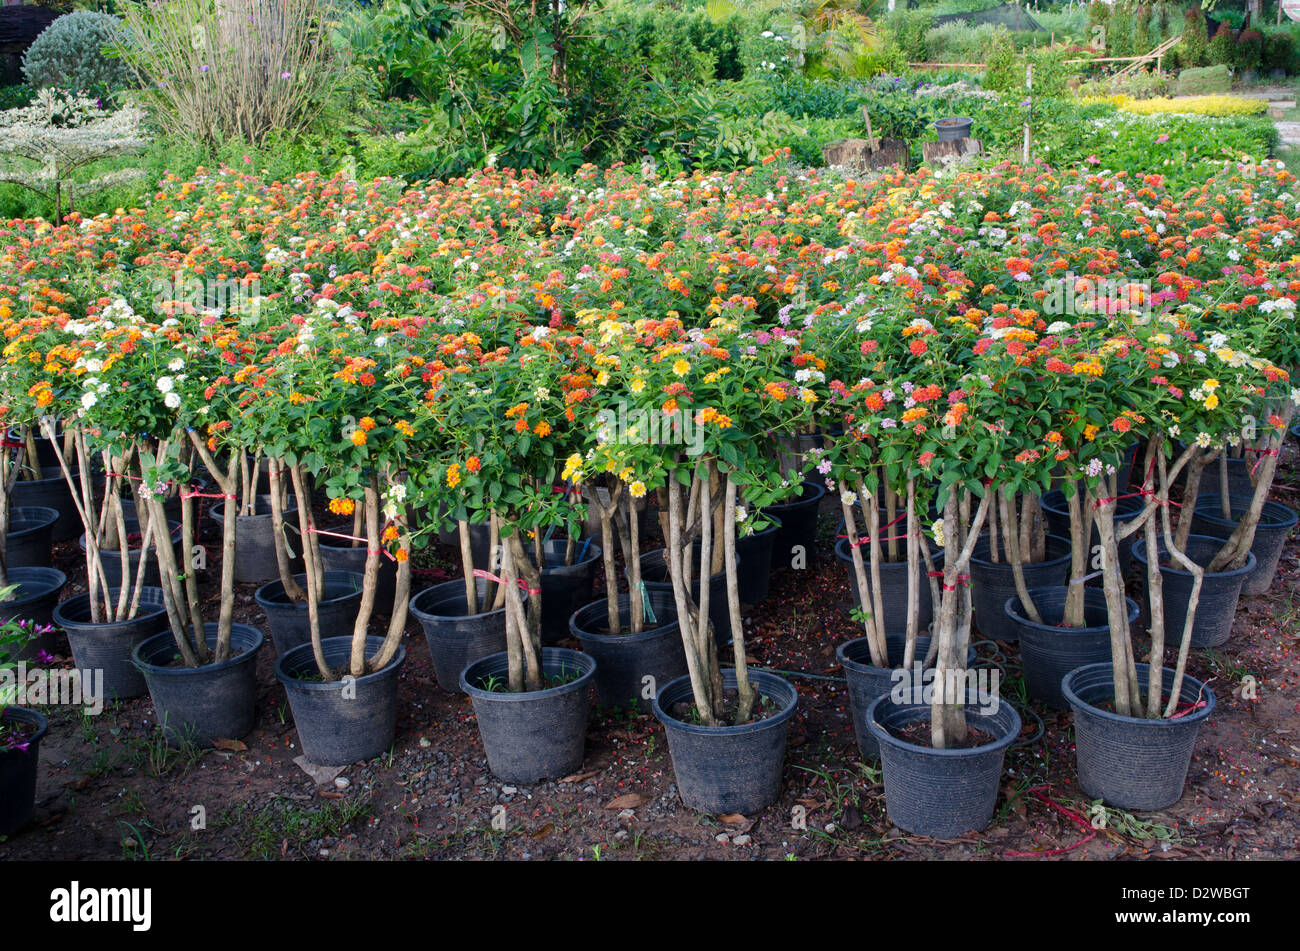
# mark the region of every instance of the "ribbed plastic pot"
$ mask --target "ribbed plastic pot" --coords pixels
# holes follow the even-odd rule
[[[722,648],[731,642],[730,613],[726,588],[726,569],[710,576],[710,596],[709,617],[713,626],[716,643]],[[667,549],[660,549],[640,555],[642,579],[647,591],[652,594],[656,592],[666,593],[669,599],[674,599],[673,588],[666,560]],[[692,572],[692,596],[698,607],[701,592],[700,577]],[[741,568],[742,561],[738,551],[736,561],[738,578],[743,576]],[[693,567],[698,567],[700,550],[698,545],[695,550],[695,563]]]
[[[1005,611],[1018,629],[1022,668],[1028,694],[1055,709],[1064,710],[1069,707],[1061,691],[1061,680],[1070,671],[1087,664],[1108,662],[1111,655],[1110,628],[1104,591],[1099,588],[1087,588],[1084,594],[1084,626],[1079,628],[1061,627],[1069,590],[1065,587],[1033,589],[1029,591],[1043,623],[1033,622],[1027,615],[1019,598],[1014,596],[1006,600]],[[1129,624],[1136,622],[1140,609],[1134,600],[1126,598]]]
[[[274,532],[269,495],[258,495],[253,515],[236,516],[235,531],[237,557],[235,571],[235,581],[239,583],[262,583],[279,577],[274,545]],[[290,498],[283,513],[285,537],[289,549],[295,556],[290,563],[290,569],[295,572],[303,570],[297,516],[296,501]],[[218,533],[223,530],[225,500],[212,506],[208,517],[216,524]]]
[[[147,691],[147,685],[140,671],[133,662],[134,649],[150,637],[169,630],[162,589],[145,587],[140,590],[138,610],[135,617],[115,622],[93,622],[88,594],[81,594],[59,604],[54,612],[54,623],[66,631],[76,665],[79,670],[103,670],[105,696],[109,699],[126,699],[144,695]],[[109,598],[115,602],[121,589],[110,589]]]
[[[989,560],[990,549],[989,536],[985,533],[977,542],[970,563],[974,621],[982,637],[1014,643],[1018,635],[1018,628],[1012,624],[1004,609],[1007,599],[1017,593],[1013,570],[1005,561],[995,563]],[[1047,534],[1044,561],[1022,565],[1027,589],[1065,585],[1070,570],[1071,544],[1069,538]]]
[[[906,561],[885,563],[880,566],[881,592],[886,636],[905,635],[907,626],[908,586],[908,566]],[[918,571],[918,630],[929,629],[933,616],[933,603],[929,580],[922,564]],[[848,539],[840,539],[835,545],[835,556],[847,573],[851,596],[851,607],[860,606],[857,580]],[[871,582],[870,557],[868,547],[864,545],[861,549],[869,587]],[[936,570],[943,567],[943,554],[937,551],[932,554]]]
[[[365,544],[354,547],[351,542],[328,535],[320,535],[319,542],[322,563],[327,572],[332,571],[354,573],[364,578],[365,565],[368,555]],[[374,598],[374,613],[387,617],[391,615],[395,600],[398,564],[394,558],[382,553],[379,557],[379,569]],[[324,531],[347,535],[352,534],[352,524],[327,526]]]
[[[600,599],[579,609],[571,616],[569,624],[572,635],[580,640],[583,651],[597,661],[596,688],[597,702],[603,706],[646,710],[659,686],[686,674],[687,665],[673,598],[661,592],[653,592],[647,596],[653,619],[646,617],[643,631],[630,634],[631,602],[627,594],[619,595],[618,602],[621,628],[625,633],[614,635],[608,634],[608,599]],[[642,698],[648,685],[651,689],[650,698]]]
[[[1069,512],[1069,503],[1063,491],[1056,490],[1043,495],[1040,501],[1048,533],[1069,539],[1071,535]],[[1114,521],[1117,527],[1139,516],[1145,508],[1142,499],[1131,498],[1119,498],[1115,504]],[[1121,545],[1119,552],[1119,566],[1121,577],[1127,574],[1132,558],[1130,545]],[[1097,526],[1094,521],[1089,542],[1090,562],[1100,542]],[[1084,582],[1091,587],[1102,587],[1103,579],[1099,576]]]
[[[878,697],[867,711],[867,725],[880,747],[887,815],[894,824],[907,832],[945,839],[984,829],[991,822],[1001,782],[1005,752],[1021,731],[1021,719],[1011,704],[999,701],[992,712],[981,712],[977,696],[967,696],[966,723],[994,738],[986,745],[965,749],[935,749],[916,745],[897,738],[890,732],[919,722],[930,723],[931,707],[925,703],[896,704],[888,693]]]
[[[6,534],[6,563],[8,567],[50,567],[52,560],[52,547],[54,526],[59,521],[59,512],[55,508],[40,506],[16,507],[11,510],[9,530]]]
[[[482,570],[491,570],[490,564],[490,525],[486,523],[469,525],[469,529],[473,567]],[[449,527],[445,527],[439,531],[439,540],[459,552],[459,531],[455,522],[450,522]]]
[[[100,555],[108,585],[112,587],[120,587],[122,583],[121,547],[116,547],[100,548]],[[159,587],[161,582],[156,553],[157,541],[156,537],[151,542],[142,582],[144,586]],[[134,585],[139,564],[142,538],[135,538],[129,551],[127,586]],[[171,521],[169,525],[170,535],[178,564],[182,567],[187,563],[180,545],[182,530],[180,522]],[[138,522],[133,519],[124,519],[128,535],[138,535],[140,531]],[[86,536],[82,534],[78,542],[84,554],[86,548]]]
[[[934,123],[938,141],[943,142],[956,141],[969,136],[973,122],[970,118],[959,117],[938,120]]]
[[[77,537],[84,529],[68,483],[60,472],[39,480],[20,480],[13,485],[11,492],[11,504],[15,507],[39,507],[55,509],[60,515],[53,528],[52,537],[54,541],[64,541]],[[72,470],[74,481],[80,476],[78,470]],[[45,470],[51,473],[58,470]]]
[[[304,644],[282,655],[276,663],[275,676],[285,688],[304,754],[310,762],[319,765],[340,766],[372,759],[390,748],[394,741],[397,712],[398,676],[406,658],[405,648],[400,646],[391,661],[382,669],[350,680],[320,681],[312,644]],[[321,647],[327,664],[336,669],[351,656],[352,640],[351,636],[323,639]],[[385,638],[369,635],[366,639],[366,657],[373,657],[383,645]]]
[[[694,703],[689,675],[663,685],[653,703],[653,712],[664,726],[679,794],[688,807],[700,813],[754,815],[779,799],[790,723],[799,703],[796,688],[778,676],[764,671],[749,669],[750,684],[777,709],[773,716],[738,726],[708,726],[684,722],[669,713],[679,703]],[[722,671],[724,692],[736,690],[736,672],[730,668]]]
[[[505,651],[477,660],[460,672],[459,688],[471,697],[491,773],[505,782],[529,782],[568,775],[581,767],[585,751],[585,739],[597,662],[590,656],[566,648],[543,647],[541,663],[545,678],[579,675],[574,680],[542,690],[519,693],[483,690],[483,683],[491,678],[503,683],[508,678],[508,658]]]
[[[576,543],[574,565],[565,565],[567,541],[562,539],[549,541],[543,546],[546,565],[541,574],[542,605],[541,632],[543,644],[553,644],[569,634],[569,621],[574,612],[591,601],[596,570],[603,552],[591,537]]]
[[[22,723],[35,730],[24,739],[25,749],[13,748],[0,750],[0,836],[8,836],[30,820],[34,811],[39,765],[39,746],[48,729],[48,720],[39,712],[24,707],[10,706],[0,709],[0,718],[11,723]]]
[[[267,624],[277,655],[282,656],[311,640],[308,607],[306,602],[294,602],[286,595],[282,581],[276,580],[263,585],[255,593],[255,600],[267,617]],[[324,584],[321,598],[318,604],[318,624],[322,639],[351,635],[358,614],[363,593],[363,576],[351,571],[325,571],[323,575]],[[306,574],[297,574],[293,579],[306,591]]]
[[[737,585],[740,603],[756,606],[766,599],[769,591],[772,554],[776,537],[781,527],[778,519],[772,516],[772,524],[760,531],[746,536],[739,536],[736,540],[737,561],[746,564],[746,571],[738,573]]]
[[[1180,694],[1180,708],[1188,711],[1176,718],[1151,719],[1123,716],[1105,708],[1113,705],[1114,694],[1111,663],[1091,664],[1072,671],[1063,679],[1062,692],[1072,709],[1079,785],[1087,795],[1124,810],[1154,810],[1168,808],[1181,798],[1200,726],[1214,713],[1216,697],[1205,683],[1185,675]],[[1138,681],[1145,696],[1150,669],[1148,664],[1136,664]],[[1162,676],[1166,697],[1175,672],[1165,667]],[[1192,709],[1200,701],[1206,705]]]
[[[1205,573],[1192,626],[1191,646],[1196,648],[1219,647],[1229,640],[1243,581],[1255,569],[1256,561],[1254,554],[1250,553],[1244,566],[1234,571]],[[1176,649],[1181,641],[1194,580],[1190,572],[1160,564],[1162,583],[1166,645]],[[1184,552],[1195,563],[1204,569],[1223,545],[1223,539],[1193,534],[1188,536]],[[1140,565],[1145,580],[1147,567],[1145,538],[1139,538],[1132,547],[1134,557]],[[1164,562],[1166,550],[1162,540],[1157,549]]]
[[[879,745],[867,726],[867,711],[876,698],[890,691],[900,675],[906,647],[906,635],[886,635],[889,667],[877,667],[872,664],[868,639],[864,636],[839,645],[836,650],[836,657],[845,672],[855,733],[860,753],[864,758],[875,759],[879,757]],[[931,640],[928,635],[920,635],[917,639],[914,662],[924,662]]]
[[[189,668],[180,665],[178,650],[170,630],[147,639],[136,647],[132,658],[145,677],[158,720],[169,743],[180,744],[188,741],[200,746],[210,746],[215,739],[237,739],[251,732],[255,723],[256,679],[257,654],[264,642],[264,635],[252,626],[235,623],[231,635],[231,656],[221,663]],[[209,622],[204,626],[208,647],[215,648],[217,641],[217,623]]]
[[[1300,517],[1295,511],[1277,502],[1265,501],[1251,548],[1256,560],[1256,567],[1243,581],[1241,593],[1250,596],[1264,595],[1271,588],[1286,540],[1295,527]],[[1230,498],[1231,519],[1222,518],[1221,497],[1217,494],[1198,494],[1191,530],[1197,534],[1228,539],[1250,507],[1251,497],[1236,496]]]
[[[12,620],[25,624],[31,631],[54,624],[54,610],[68,579],[65,573],[57,569],[44,567],[10,568],[8,575],[9,583],[18,587],[12,600],[0,603],[0,625]],[[54,630],[35,636],[17,651],[13,660],[34,661],[42,650],[52,655],[59,652],[58,636]]]
[[[505,608],[477,614],[468,614],[464,581],[457,580],[434,586],[419,593],[410,602],[410,613],[421,623],[432,659],[438,684],[442,689],[453,692],[459,689],[460,672],[468,665],[482,658],[506,650]],[[478,598],[482,599],[489,583],[486,579],[476,579]]]
[[[1255,457],[1250,458],[1240,458],[1228,457],[1228,473],[1229,495],[1249,497],[1254,494],[1254,486],[1250,477],[1250,468],[1255,465]],[[1202,470],[1197,493],[1198,497],[1222,494],[1220,474],[1221,463],[1217,459]],[[1178,480],[1178,484],[1185,484],[1185,467]]]
[[[779,520],[780,524],[772,543],[770,566],[772,571],[791,569],[801,553],[804,567],[813,568],[817,559],[817,524],[819,508],[826,491],[824,485],[816,481],[809,480],[802,483],[800,496],[796,500],[768,506],[762,509],[762,514]]]

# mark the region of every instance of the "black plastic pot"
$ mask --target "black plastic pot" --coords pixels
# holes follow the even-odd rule
[[[1018,629],[1022,668],[1029,695],[1058,710],[1068,709],[1061,690],[1061,680],[1070,671],[1087,664],[1109,662],[1111,653],[1109,620],[1104,592],[1101,588],[1087,588],[1084,594],[1084,628],[1062,627],[1068,587],[1030,589],[1030,594],[1043,622],[1036,623],[1026,616],[1020,598],[1013,596],[1006,601],[1005,610]],[[1126,598],[1129,625],[1134,623],[1140,611],[1137,602]]]
[[[1004,609],[1007,599],[1017,594],[1013,570],[1005,560],[995,563],[989,560],[990,549],[989,536],[984,533],[976,544],[970,563],[974,621],[982,637],[1014,643],[1018,635],[1018,628],[1012,624]],[[1067,583],[1070,568],[1071,546],[1068,537],[1047,534],[1045,558],[1040,562],[1022,565],[1027,588],[1054,587]]]
[[[39,480],[18,480],[11,489],[11,504],[15,507],[38,507],[55,509],[60,515],[53,528],[52,537],[54,541],[64,541],[77,537],[84,529],[68,483],[60,470],[46,470],[47,477]],[[78,478],[78,470],[72,470],[74,480]]]
[[[490,546],[490,523],[469,524],[472,566],[480,570],[492,570],[501,566],[490,566],[491,557]],[[453,521],[439,531],[439,540],[459,552],[459,530],[457,524]]]
[[[582,766],[593,682],[597,667],[595,659],[579,652],[563,648],[542,648],[542,668],[546,678],[579,673],[577,678],[552,688],[520,693],[483,690],[482,684],[491,677],[503,683],[508,676],[508,659],[504,651],[476,661],[460,672],[459,688],[471,697],[491,772],[505,782],[532,782],[545,778],[564,777]]]
[[[145,676],[158,720],[169,743],[178,744],[188,741],[200,746],[210,746],[215,739],[237,739],[249,733],[255,724],[256,678],[257,655],[264,642],[264,635],[254,627],[237,623],[232,626],[231,657],[221,663],[191,668],[180,665],[177,647],[170,631],[153,636],[136,647],[132,659]],[[217,641],[217,623],[209,622],[204,626],[208,646],[215,648]]]
[[[100,555],[108,586],[113,587],[122,587],[121,547],[100,548]],[[159,540],[155,537],[151,542],[142,582],[143,586],[160,587],[161,579],[157,561],[156,547]],[[170,534],[178,565],[183,569],[189,563],[180,545],[182,530],[180,522],[169,522]],[[138,539],[129,550],[127,586],[134,585],[141,552],[139,545],[143,539]],[[128,535],[138,534],[140,530],[138,522],[133,519],[123,519]],[[84,554],[86,548],[86,538],[83,533],[78,541]]]
[[[9,568],[26,567],[50,567],[52,559],[53,528],[60,518],[60,512],[53,508],[41,506],[11,508],[9,531],[6,535],[6,563]]]
[[[907,674],[900,673],[905,655],[906,635],[886,635],[886,645],[889,667],[882,668],[872,665],[869,643],[865,636],[841,644],[836,651],[836,657],[844,671],[848,688],[854,727],[860,753],[865,759],[878,759],[879,747],[866,724],[867,710],[878,696],[890,692],[893,686],[911,673],[913,682],[917,663],[923,664],[923,671],[933,666],[924,662],[931,643],[931,636],[924,634],[918,636],[912,668]],[[977,658],[974,646],[968,648],[967,670],[974,666]]]
[[[817,557],[817,525],[819,508],[826,491],[824,485],[816,481],[803,481],[801,494],[796,500],[767,506],[761,510],[763,515],[778,518],[780,525],[773,540],[769,567],[773,571],[792,568],[798,557],[802,554],[802,564],[808,568],[814,567]]]
[[[603,552],[591,537],[576,544],[574,565],[564,565],[567,540],[561,539],[546,542],[543,548],[546,565],[541,574],[542,605],[541,632],[543,643],[553,644],[569,634],[569,621],[574,612],[591,601],[596,570]]]
[[[688,670],[672,595],[654,591],[647,596],[654,621],[647,617],[642,632],[630,634],[631,602],[628,594],[619,595],[618,606],[623,634],[608,635],[608,599],[600,599],[577,610],[570,618],[569,625],[572,634],[581,641],[583,651],[597,661],[596,685],[597,701],[603,706],[636,709],[648,708],[659,686],[684,675]]]
[[[274,533],[269,495],[259,495],[255,504],[255,514],[237,516],[235,526],[236,550],[235,582],[240,583],[262,583],[279,577],[274,545]],[[297,516],[296,502],[291,496],[283,512],[285,536],[289,551],[293,553],[290,569],[296,572],[303,570]],[[218,533],[223,529],[225,500],[212,506],[208,516],[216,523]]]
[[[478,614],[468,615],[464,581],[456,580],[437,585],[420,592],[410,602],[410,613],[421,623],[432,659],[438,684],[442,689],[453,692],[458,689],[461,670],[480,659],[504,650],[506,646],[506,627],[505,608]],[[486,579],[476,579],[478,598],[482,599],[489,583]]]
[[[13,723],[24,723],[35,729],[25,740],[25,749],[11,748],[0,751],[0,836],[7,836],[29,821],[34,811],[39,763],[39,746],[48,729],[48,719],[37,711],[17,706],[11,706],[0,709],[0,718]]]
[[[405,648],[400,646],[394,657],[383,669],[354,678],[327,682],[311,679],[319,676],[311,643],[304,644],[287,652],[278,659],[275,670],[276,676],[285,689],[305,756],[314,764],[340,766],[372,759],[390,748],[394,741],[397,712],[398,675],[406,658]],[[324,638],[321,647],[327,663],[334,669],[345,663],[351,655],[352,637]],[[385,638],[369,635],[366,639],[366,656],[373,657],[383,645]]]
[[[31,631],[54,624],[55,607],[68,579],[65,573],[57,569],[44,567],[10,568],[8,573],[9,583],[18,586],[11,601],[0,602],[0,625],[12,619],[24,623]],[[50,654],[59,653],[58,634],[52,630],[42,634],[37,634],[15,653],[13,660],[34,661],[42,650]]]
[[[1255,453],[1242,458],[1228,457],[1228,470],[1229,496],[1251,497],[1254,492],[1254,487],[1250,475],[1250,469],[1256,465],[1257,457]],[[1208,495],[1217,495],[1222,493],[1220,474],[1221,462],[1217,459],[1202,469],[1197,493],[1198,499]],[[1181,486],[1186,484],[1186,467],[1177,481]]]
[[[777,708],[777,712],[760,720],[737,726],[707,726],[681,721],[668,712],[680,703],[694,702],[689,675],[663,685],[653,704],[653,712],[664,726],[679,793],[686,806],[700,813],[754,815],[779,799],[790,720],[798,707],[798,696],[794,687],[783,679],[765,671],[749,669],[751,685]],[[729,668],[722,671],[724,692],[736,690],[735,670]]]
[[[895,703],[888,692],[875,700],[867,712],[867,725],[880,747],[887,815],[897,827],[912,833],[948,840],[969,831],[981,831],[991,822],[1000,786],[1006,749],[1019,736],[1021,720],[1011,703],[998,701],[993,713],[980,712],[978,698],[970,694],[966,711],[967,724],[994,737],[989,744],[967,749],[936,749],[915,745],[895,737],[889,730],[930,721],[931,707],[925,703]]]
[[[1069,515],[1069,502],[1063,491],[1056,490],[1043,495],[1040,501],[1048,533],[1068,539],[1072,536]],[[1114,519],[1117,528],[1139,516],[1145,507],[1142,499],[1129,497],[1116,500]],[[1126,574],[1131,563],[1131,545],[1121,545],[1118,553],[1119,569],[1122,577]],[[1092,564],[1094,555],[1100,542],[1098,529],[1094,521],[1090,535],[1088,563]],[[1103,579],[1098,576],[1087,580],[1086,584],[1092,587],[1102,587]],[[1080,506],[1084,502],[1080,497]]]
[[[715,640],[720,647],[729,644],[731,640],[730,615],[726,586],[726,569],[710,576],[710,595],[709,616],[714,630]],[[642,580],[648,592],[652,595],[657,592],[664,593],[675,603],[672,584],[666,560],[667,549],[660,549],[640,555]],[[700,579],[697,571],[692,573],[692,596],[698,607],[701,593]],[[693,568],[698,569],[700,548],[696,543]],[[741,557],[737,552],[737,576],[741,577]]]
[[[907,622],[908,578],[907,561],[885,563],[880,566],[881,594],[884,612],[885,636],[905,635]],[[922,563],[918,571],[918,630],[927,630],[933,618],[933,603],[929,579]],[[852,607],[860,606],[858,586],[848,539],[840,539],[835,546],[836,559],[845,567],[849,583]],[[863,545],[862,552],[869,586],[871,581],[870,555],[867,547]],[[935,570],[941,569],[944,560],[942,552],[934,552]]]
[[[770,585],[770,568],[775,541],[781,527],[779,520],[770,516],[772,523],[767,528],[749,535],[738,536],[736,540],[737,561],[746,565],[746,571],[738,573],[737,585],[740,603],[751,605],[760,604],[767,596]]]
[[[354,548],[351,542],[328,535],[320,535],[319,544],[323,566],[326,571],[354,573],[363,578],[368,553],[365,544]],[[379,559],[379,569],[374,598],[374,613],[390,617],[394,605],[398,568],[396,560],[387,554],[380,554]],[[352,533],[352,524],[325,527],[324,531],[347,535]]]
[[[93,623],[88,594],[81,594],[59,604],[54,611],[54,623],[66,631],[77,668],[81,670],[103,670],[105,699],[126,699],[146,694],[147,684],[132,659],[136,647],[153,636],[169,630],[162,589],[145,587],[140,590],[139,607],[136,617],[116,622]],[[121,589],[111,589],[109,595],[114,604]]]
[[[961,117],[952,117],[938,120],[934,124],[938,141],[943,142],[956,141],[969,136],[973,122],[971,118]]]
[[[1243,582],[1256,567],[1255,555],[1250,553],[1246,565],[1234,571],[1205,574],[1192,627],[1191,646],[1201,648],[1222,646],[1229,639]],[[1194,580],[1192,573],[1162,564],[1160,568],[1164,606],[1165,644],[1174,649],[1180,644],[1186,619],[1188,604]],[[1185,554],[1200,567],[1207,566],[1223,545],[1223,539],[1193,534],[1186,539]],[[1145,538],[1139,538],[1132,547],[1134,557],[1140,565],[1145,580],[1147,568]],[[1166,559],[1166,550],[1162,540],[1157,549],[1163,563]]]
[[[867,711],[876,698],[889,692],[895,683],[905,655],[906,635],[886,635],[889,666],[883,668],[872,665],[868,639],[864,636],[841,644],[836,650],[836,657],[845,672],[855,732],[860,753],[864,758],[875,759],[879,757],[879,746],[866,724]],[[920,635],[917,639],[914,662],[924,662],[931,640],[928,635]]]
[[[1128,810],[1152,810],[1170,807],[1181,797],[1200,725],[1211,716],[1217,703],[1213,692],[1203,682],[1185,675],[1180,693],[1180,707],[1188,711],[1175,719],[1124,717],[1104,708],[1113,703],[1114,691],[1111,663],[1090,664],[1071,672],[1063,680],[1062,691],[1073,713],[1079,785],[1089,797],[1101,799],[1113,807]],[[1137,676],[1144,696],[1150,669],[1148,664],[1136,664]],[[1173,681],[1174,671],[1165,667],[1162,676],[1166,694]],[[1197,702],[1205,702],[1203,707],[1192,709]]]
[[[1251,548],[1256,560],[1256,567],[1243,581],[1241,593],[1250,596],[1266,594],[1271,587],[1285,542],[1300,518],[1295,511],[1277,502],[1265,501]],[[1197,534],[1225,539],[1230,537],[1250,507],[1252,498],[1248,496],[1230,497],[1231,519],[1222,518],[1221,497],[1217,494],[1198,494],[1191,530]]]
[[[277,655],[281,656],[311,641],[307,602],[293,602],[286,594],[282,581],[276,580],[263,585],[255,593],[255,600],[267,617],[267,624]],[[322,596],[318,604],[318,623],[322,639],[351,636],[359,610],[363,592],[363,576],[349,571],[325,571]],[[298,574],[293,578],[305,591],[307,580],[305,574]]]

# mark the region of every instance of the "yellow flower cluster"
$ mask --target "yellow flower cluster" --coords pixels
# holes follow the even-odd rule
[[[1139,115],[1149,115],[1179,113],[1216,117],[1263,115],[1267,110],[1267,103],[1263,100],[1231,95],[1210,95],[1169,98],[1136,99],[1124,94],[1084,97],[1079,100],[1084,105],[1103,103],[1111,104],[1121,111]]]

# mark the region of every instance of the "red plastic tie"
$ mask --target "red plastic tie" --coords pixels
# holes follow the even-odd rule
[[[1206,701],[1202,700],[1194,704],[1190,704],[1171,716],[1170,719],[1177,719],[1188,715],[1199,709],[1203,708],[1207,705]]]
[[[476,577],[494,581],[500,584],[506,584],[506,580],[481,569],[474,569],[472,574]],[[537,588],[528,588],[526,581],[522,578],[517,578],[516,582],[520,589],[525,591],[531,595],[541,594],[543,589]]]
[[[957,575],[957,585],[953,586],[945,584],[941,586],[944,591],[955,591],[957,587],[964,584],[969,585],[971,580],[971,575]],[[927,576],[933,578],[945,578],[945,573],[941,569],[935,571],[927,572]]]
[[[0,440],[0,447],[7,448],[23,449],[27,447],[25,442],[13,440],[6,437]]]
[[[1045,786],[1038,786],[1027,791],[1041,802],[1067,817],[1087,833],[1085,837],[1066,847],[1034,852],[1010,851],[1005,854],[1009,857],[1030,858],[1046,857],[1064,854],[1078,848],[1095,838],[1098,835],[1086,818],[1049,798],[1044,792],[1051,787]]]
[[[180,497],[182,500],[194,498],[204,498],[230,500],[234,500],[238,497],[234,494],[213,494],[197,492],[181,492]]]
[[[346,540],[359,542],[368,543],[368,539],[366,538],[328,531],[315,528],[314,523],[309,523],[308,533],[333,537]],[[384,554],[391,560],[396,560],[392,554],[385,549],[374,550],[372,549],[366,549],[368,555],[373,554]]]
[[[1266,456],[1278,456],[1278,449],[1257,449],[1246,446],[1246,451],[1255,452],[1259,456],[1250,471],[1253,477]]]

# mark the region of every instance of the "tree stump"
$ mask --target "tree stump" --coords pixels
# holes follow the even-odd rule
[[[982,151],[982,143],[978,139],[967,137],[946,142],[936,141],[922,143],[922,156],[925,163],[937,168],[954,167],[967,163]]]
[[[823,148],[823,160],[828,167],[839,168],[849,171],[877,170],[899,165],[906,169],[910,150],[905,140],[896,138],[886,138],[874,140],[859,138],[836,140]]]

